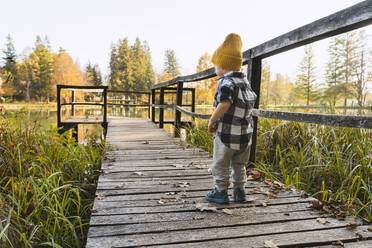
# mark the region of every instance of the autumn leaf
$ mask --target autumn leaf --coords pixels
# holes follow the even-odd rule
[[[330,222],[325,218],[317,218],[317,220],[316,218],[317,222],[321,223],[319,224],[325,224]]]
[[[200,220],[205,218],[205,217],[200,215],[196,215],[192,218],[195,220]]]
[[[144,141],[143,144],[149,144],[149,141]]]
[[[209,205],[208,203],[197,203],[196,205],[196,209],[202,211],[208,211],[217,212],[217,208]]]
[[[229,209],[225,209],[227,208],[223,209],[222,208],[222,212],[229,215],[235,215],[235,212]]]
[[[96,213],[99,212],[95,209],[91,209],[90,212],[92,213]]]
[[[141,172],[133,172],[132,175],[136,175],[140,176],[145,175]]]
[[[345,226],[349,229],[355,229],[358,225],[359,227],[359,224],[353,221],[349,223]]]
[[[124,183],[121,183],[117,185],[116,184],[115,188],[120,189],[124,188],[125,183],[124,185]]]
[[[12,148],[16,145],[12,142],[10,142],[7,144],[8,148]]]
[[[166,181],[160,181],[159,184],[162,185],[167,185],[169,183]]]
[[[97,199],[100,200],[104,199],[107,197],[104,195],[97,195]]]

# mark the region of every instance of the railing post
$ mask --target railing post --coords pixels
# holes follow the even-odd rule
[[[59,85],[57,85],[57,127],[60,128],[61,126],[61,86]],[[59,132],[61,132],[60,129]]]
[[[104,102],[103,109],[103,121],[102,125],[104,133],[104,138],[106,138],[108,125],[107,118],[107,91],[108,87],[106,86],[103,90],[103,98]]]
[[[155,122],[155,106],[154,108],[155,100],[155,89],[152,89],[151,92],[151,104],[152,102],[151,109],[151,119],[154,124]]]
[[[259,58],[248,59],[247,78],[251,85],[253,91],[256,93],[257,97],[254,107],[254,108],[258,109],[259,107],[260,86],[261,84],[261,66],[262,60]],[[256,145],[257,139],[257,132],[258,118],[253,116],[254,124],[252,140],[252,143],[250,152],[250,156],[249,161],[251,165],[255,160]]]
[[[181,119],[181,112],[179,111],[175,108],[175,113],[174,130],[174,137],[180,137]],[[177,84],[176,104],[176,106],[180,106],[182,105],[183,87],[183,82],[181,81],[180,80]]]
[[[147,93],[148,99],[148,119],[150,119],[151,104],[151,97],[150,92],[148,95]]]
[[[75,95],[74,93],[76,92],[73,90],[72,89],[71,96],[71,104],[72,102],[71,107],[71,116],[74,116],[74,112],[75,114],[74,109]]]
[[[163,126],[164,118],[164,108],[160,107],[159,114],[159,128],[163,128],[164,124]],[[160,96],[159,103],[160,105],[164,105],[164,89],[163,86],[160,90]]]
[[[193,88],[192,91],[192,103],[191,112],[194,112],[195,114],[195,88]],[[195,117],[194,116],[192,117],[193,121],[195,121]]]

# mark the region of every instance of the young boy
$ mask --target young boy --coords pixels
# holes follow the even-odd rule
[[[222,45],[219,46],[212,56],[212,62],[215,66],[216,73],[219,77],[218,82],[218,87],[215,96],[214,105],[216,108],[209,121],[208,130],[210,133],[214,133],[214,143],[212,172],[214,179],[215,189],[210,192],[206,195],[206,200],[219,203],[229,203],[227,191],[229,186],[230,172],[230,165],[232,170],[233,194],[233,199],[238,202],[242,202],[246,200],[244,187],[246,182],[246,171],[245,166],[249,159],[251,140],[253,129],[253,120],[251,114],[251,110],[254,106],[257,96],[252,90],[245,74],[240,71],[242,63],[242,44],[240,36],[232,33],[228,35]]]

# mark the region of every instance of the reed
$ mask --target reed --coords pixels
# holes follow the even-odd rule
[[[95,194],[96,184],[105,147],[104,144],[96,144],[91,142],[86,145],[76,145],[74,140],[69,133],[58,135],[57,129],[50,126],[46,128],[37,120],[32,120],[22,111],[0,116],[0,247],[84,247],[86,238],[90,214]]]

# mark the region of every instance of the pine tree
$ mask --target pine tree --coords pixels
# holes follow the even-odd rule
[[[309,105],[313,101],[317,100],[319,96],[319,93],[315,85],[316,76],[315,71],[316,69],[314,63],[314,54],[311,45],[307,45],[304,50],[305,54],[298,68],[299,72],[296,78],[296,93],[298,97],[302,99],[306,98],[306,104]]]
[[[341,47],[342,42],[339,37],[334,37],[330,43],[328,49],[329,59],[326,70],[325,75],[326,86],[325,93],[324,97],[330,101],[333,106],[336,104],[337,98],[342,92],[343,84],[342,86],[342,81],[343,63],[341,55]]]
[[[268,62],[264,60],[262,64],[261,81],[260,100],[260,104],[265,105],[263,106],[268,105],[269,99],[270,89],[271,77],[270,66]]]
[[[165,52],[165,54],[164,71],[172,76],[173,78],[180,75],[180,67],[176,57],[175,51],[171,49],[167,49]]]
[[[54,56],[50,50],[50,45],[48,40],[46,36],[44,42],[38,35],[36,39],[35,47],[30,55],[30,60],[31,58],[33,66],[32,70],[34,74],[34,79],[31,85],[31,91],[33,96],[41,101],[45,98],[49,103],[49,99],[52,94],[52,80],[53,70]]]
[[[11,39],[10,33],[6,38],[7,41],[5,50],[3,50],[4,55],[3,59],[5,63],[3,67],[3,71],[5,75],[5,82],[3,86],[6,95],[11,96],[19,96],[18,88],[19,86],[18,84],[19,82],[17,74],[18,70],[17,69],[17,57],[15,49],[12,38]]]
[[[87,79],[87,83],[90,85],[96,86],[100,86],[103,84],[102,79],[101,71],[100,70],[98,64],[93,65],[89,62],[85,70]]]

